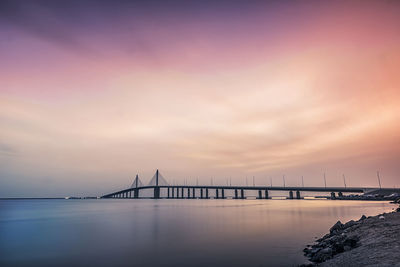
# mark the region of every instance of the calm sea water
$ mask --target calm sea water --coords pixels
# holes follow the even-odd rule
[[[393,210],[393,204],[378,202],[311,200],[124,200],[103,199],[99,200],[0,200],[0,266],[7,266],[295,266],[306,261],[302,254],[302,249],[316,238],[322,236],[339,219],[343,221],[357,219],[363,215],[372,215]]]

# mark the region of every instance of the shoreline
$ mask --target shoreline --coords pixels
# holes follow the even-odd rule
[[[301,265],[300,266],[361,266],[400,266],[400,207],[395,206],[394,211],[367,217],[364,215],[357,221],[351,220],[345,223],[338,221],[329,229],[329,233],[315,241],[313,245],[308,245],[303,251],[305,256],[309,259],[309,262]],[[394,204],[400,204],[397,202],[390,202]]]

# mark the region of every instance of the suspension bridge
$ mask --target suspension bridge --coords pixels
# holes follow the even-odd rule
[[[102,198],[117,198],[136,199],[142,197],[140,192],[144,190],[153,190],[153,194],[152,198],[157,199],[165,198],[184,199],[193,199],[197,198],[204,199],[211,199],[211,193],[213,190],[213,198],[218,199],[226,199],[227,197],[226,191],[233,191],[234,193],[232,197],[234,199],[245,199],[247,191],[258,191],[257,198],[260,199],[270,199],[269,191],[283,191],[288,192],[288,199],[302,199],[301,192],[330,192],[331,199],[336,199],[336,193],[338,197],[343,197],[343,193],[363,193],[372,192],[376,190],[380,190],[380,188],[343,187],[320,187],[272,186],[234,186],[228,185],[224,186],[218,185],[170,185],[157,169],[157,170],[148,185],[143,185],[137,174],[132,184],[129,188],[104,195]],[[163,190],[164,194],[160,194]]]

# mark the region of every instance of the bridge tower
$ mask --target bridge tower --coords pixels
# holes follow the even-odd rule
[[[134,198],[139,198],[139,189],[136,188],[138,188],[143,186],[143,185],[139,178],[138,174],[136,174],[136,176],[131,186],[132,190],[133,188]]]
[[[155,179],[156,177],[155,181],[156,183],[154,189],[154,199],[158,199],[160,198],[160,194],[159,179],[159,171],[158,169],[156,170]]]

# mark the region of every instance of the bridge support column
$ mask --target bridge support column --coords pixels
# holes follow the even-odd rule
[[[190,196],[190,188],[187,188],[187,197],[189,200]]]
[[[300,190],[296,191],[296,199],[301,199],[300,191],[298,191]]]
[[[338,193],[339,198],[342,198],[343,197],[343,193],[341,192]]]
[[[258,199],[262,199],[262,191],[260,190],[258,190]]]
[[[217,188],[216,190],[216,199],[220,198],[219,197],[219,193]]]
[[[335,192],[331,192],[331,199],[336,199],[336,197]]]
[[[239,190],[235,189],[235,199],[238,199],[238,191]]]
[[[209,192],[207,187],[206,189],[206,199],[210,198],[209,197]]]
[[[172,192],[171,191],[172,195],[171,193],[172,197],[173,199],[174,197],[175,193],[174,195],[175,188],[173,187],[171,188]]]
[[[293,199],[293,191],[290,191],[289,194],[289,199]]]
[[[160,197],[160,188],[159,187],[155,187],[154,190],[154,199],[159,199]]]
[[[221,196],[223,200],[225,198],[224,189],[221,189]]]
[[[245,198],[244,193],[244,189],[241,189],[241,199],[244,199]]]
[[[195,188],[192,188],[192,197],[195,198],[196,198],[195,195]]]
[[[134,198],[139,198],[139,189],[135,189],[134,192]]]
[[[168,187],[167,190],[167,197],[169,200],[170,196],[170,187]]]
[[[200,198],[203,199],[203,188],[201,188],[200,191]]]
[[[268,190],[265,190],[265,199],[269,199],[269,197]]]

